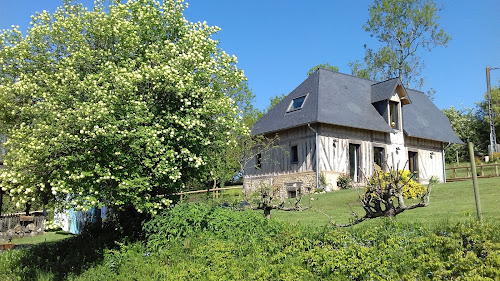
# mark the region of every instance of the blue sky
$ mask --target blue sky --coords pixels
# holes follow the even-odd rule
[[[259,108],[265,108],[269,103],[269,98],[277,94],[288,94],[306,78],[306,72],[315,65],[328,62],[339,67],[341,72],[350,73],[348,63],[357,59],[362,60],[364,56],[364,43],[373,48],[377,47],[377,42],[364,31],[362,26],[368,19],[368,5],[373,1],[365,0],[308,1],[262,0],[245,1],[225,0],[191,0],[184,15],[190,21],[205,21],[209,24],[218,26],[222,29],[214,38],[221,40],[221,47],[228,53],[236,55],[239,61],[238,67],[244,70],[249,82],[249,87],[256,96],[255,105]],[[437,92],[434,102],[440,109],[452,106],[459,108],[463,106],[472,107],[483,98],[486,89],[485,66],[500,67],[500,4],[498,0],[465,1],[461,0],[436,0],[437,4],[444,7],[440,14],[440,25],[452,38],[447,48],[439,47],[422,56],[426,64],[421,75],[425,79],[424,92],[433,87]],[[47,10],[52,12],[62,4],[62,0],[0,0],[0,29],[10,28],[11,25],[19,25],[22,32],[28,29],[31,15],[38,11]],[[499,86],[500,69],[491,72],[492,86]],[[93,1],[86,0],[81,2],[88,7],[93,6]]]

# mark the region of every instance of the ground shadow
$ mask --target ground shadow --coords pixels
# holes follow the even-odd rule
[[[40,273],[51,273],[55,280],[62,280],[71,275],[78,275],[87,269],[98,264],[102,263],[106,249],[114,249],[119,247],[119,242],[130,242],[142,239],[141,235],[142,231],[141,223],[144,217],[134,215],[129,213],[125,221],[118,219],[113,223],[104,224],[102,227],[94,227],[86,228],[82,234],[58,241],[42,243],[28,248],[20,260],[20,265],[23,270],[23,280],[35,280]]]

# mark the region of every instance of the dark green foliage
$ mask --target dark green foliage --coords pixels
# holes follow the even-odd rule
[[[469,108],[456,109],[452,106],[449,108],[442,110],[443,112],[449,120],[452,127],[457,136],[466,144],[470,142],[474,143],[475,149],[475,154],[480,155],[487,154],[487,146],[489,142],[484,140],[489,140],[489,129],[485,118],[482,114],[480,110]],[[456,155],[458,151],[459,161],[469,161],[469,153],[467,145],[456,144],[452,144],[447,148],[445,156],[447,163],[456,163]]]
[[[35,280],[45,278],[56,280],[62,280],[71,275],[78,275],[93,266],[97,266],[104,262],[107,263],[110,256],[105,254],[118,248],[121,243],[134,243],[143,237],[141,229],[142,221],[146,219],[146,215],[138,213],[134,210],[129,210],[126,212],[116,213],[112,223],[104,223],[101,227],[95,226],[86,227],[81,235],[75,236],[56,242],[48,242],[36,245],[29,248],[12,252],[0,254],[0,280],[9,280],[13,279],[26,280]]]
[[[208,223],[203,231],[198,227],[203,219],[198,219],[192,230],[193,234],[162,242],[166,246],[154,251],[140,244],[125,246],[102,265],[83,274],[79,280],[115,279],[208,280],[428,280],[461,280],[469,278],[489,278],[496,281],[500,276],[500,225],[472,222],[450,226],[445,224],[441,227],[433,229],[417,225],[395,223],[389,220],[383,220],[376,226],[344,229],[332,228],[306,228],[282,225],[278,228],[266,225],[267,221],[246,212],[237,212],[216,208],[198,206],[181,207],[192,212],[185,214],[191,217],[204,214],[211,209],[213,216],[221,219],[211,227]],[[257,219],[251,226],[244,226],[248,219]],[[232,217],[236,222],[230,223]],[[255,229],[252,233],[247,229]]]
[[[178,240],[199,235],[213,235],[221,239],[234,238],[238,239],[248,236],[266,236],[280,231],[282,226],[277,222],[267,220],[259,214],[251,211],[234,211],[229,208],[224,208],[201,203],[191,203],[187,204],[179,204],[144,224],[144,229],[148,243],[152,248],[167,246],[170,241]]]
[[[341,189],[347,189],[352,187],[352,181],[349,175],[347,174],[340,174],[337,179],[337,186]]]
[[[437,227],[431,228],[416,224],[404,224],[385,219],[370,225],[363,225],[353,228],[306,228],[267,220],[255,212],[244,212],[203,204],[181,204],[152,219],[145,226],[147,241],[126,243],[115,246],[96,247],[97,240],[84,236],[31,250],[10,252],[0,255],[0,276],[1,280],[20,279],[59,279],[69,275],[71,280],[480,280],[498,280],[500,276],[500,225],[472,221],[455,225],[444,223]],[[73,253],[74,256],[61,255],[61,252]],[[47,262],[40,262],[37,255],[41,256]],[[31,264],[27,264],[27,259],[32,259]]]

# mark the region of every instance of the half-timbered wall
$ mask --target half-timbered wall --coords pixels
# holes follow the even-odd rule
[[[384,133],[358,129],[323,124],[321,127],[320,134],[320,171],[333,171],[341,173],[349,173],[349,144],[355,144],[360,145],[360,161],[361,171],[367,175],[374,169],[373,160],[373,147],[377,146],[385,148],[387,146],[388,138]]]
[[[427,183],[433,176],[438,178],[439,183],[444,181],[443,172],[444,165],[443,160],[443,150],[441,142],[430,140],[411,137],[405,137],[406,151],[407,155],[409,151],[417,152],[417,157],[418,163],[417,167],[419,176],[419,180],[424,183]]]
[[[393,134],[325,124],[312,124],[311,127],[318,132],[319,156],[319,171],[325,176],[328,186],[332,189],[336,189],[337,177],[341,174],[349,174],[349,144],[359,145],[359,154],[360,178],[361,182],[372,175],[375,168],[374,161],[374,148],[378,147],[384,149],[384,160],[385,164],[383,168],[392,167],[400,169],[408,169],[408,152],[417,152],[419,180],[425,184],[432,176],[436,176],[439,181],[443,181],[443,170],[442,147],[441,142],[404,136],[401,130]],[[263,181],[269,184],[279,185],[297,182],[301,182],[303,188],[310,190],[316,187],[315,133],[308,125],[295,128],[284,130],[279,133],[279,147],[261,156],[261,167],[256,169],[256,158],[248,164],[245,171],[245,186],[254,188]],[[291,160],[292,146],[297,146],[297,159],[296,164]]]
[[[360,182],[363,182],[364,178],[372,176],[374,168],[374,147],[381,147],[387,152],[388,150],[389,138],[388,134],[380,132],[323,124],[320,129],[319,146],[319,151],[320,158],[319,162],[320,171],[325,175],[328,185],[333,189],[337,188],[336,184],[337,178],[340,174],[349,174],[350,165],[349,156],[349,144],[359,145],[359,158]]]
[[[256,176],[260,177],[265,176],[274,176],[292,173],[301,173],[315,171],[315,134],[308,126],[303,126],[282,131],[278,134],[279,138],[278,147],[267,153],[261,157],[261,167],[256,169],[256,158],[248,164],[245,171],[245,175],[250,178]],[[297,146],[297,155],[298,161],[295,163],[291,161],[291,146]],[[273,137],[274,135],[268,136]]]
[[[251,192],[257,188],[262,184],[270,184],[280,186],[293,183],[299,183],[301,192],[309,192],[316,187],[316,179],[315,172],[316,168],[315,157],[316,150],[315,139],[315,132],[307,126],[303,126],[282,131],[278,133],[279,138],[278,147],[269,152],[262,155],[260,168],[256,167],[256,159],[249,162],[245,170],[244,185],[246,192]],[[291,147],[297,146],[297,161],[293,163]],[[270,135],[266,136],[271,138],[275,135]]]

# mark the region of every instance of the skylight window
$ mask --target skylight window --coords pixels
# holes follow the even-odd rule
[[[293,99],[289,107],[288,112],[295,111],[295,110],[299,110],[302,108],[307,96],[308,95],[306,95]]]

